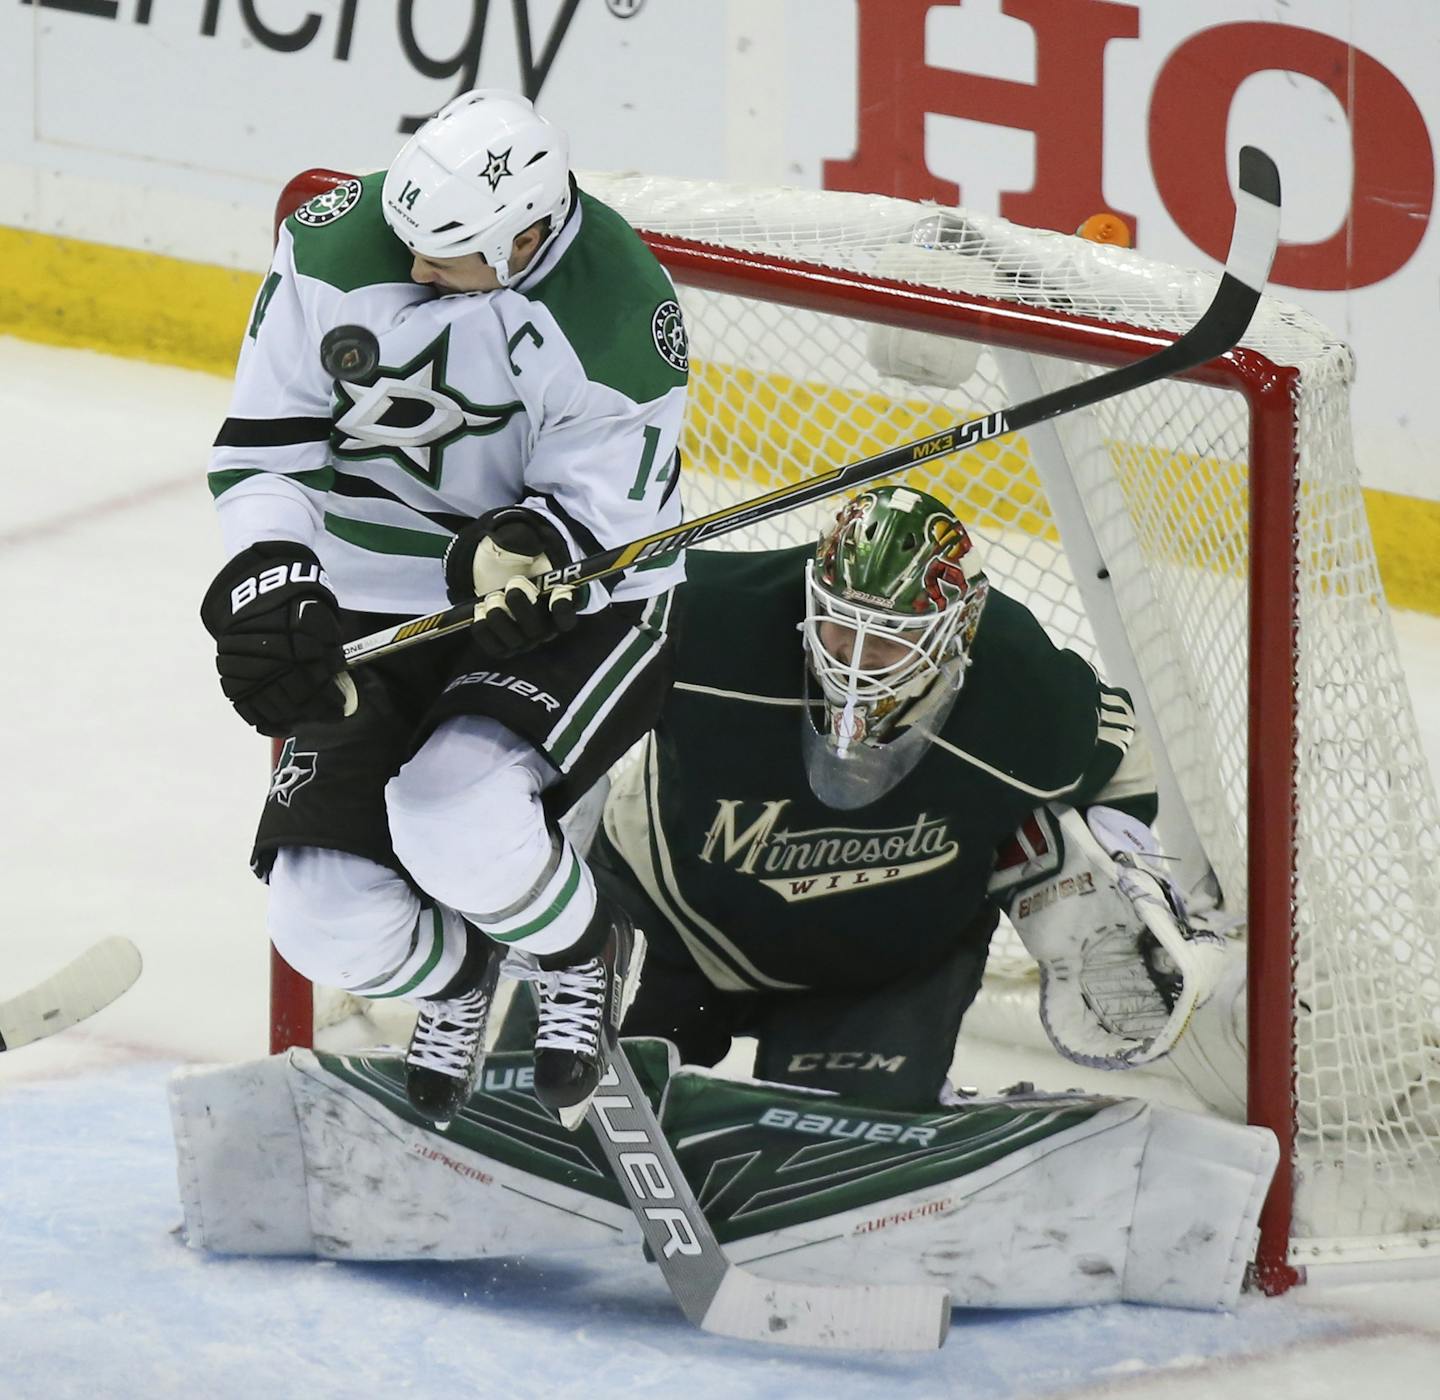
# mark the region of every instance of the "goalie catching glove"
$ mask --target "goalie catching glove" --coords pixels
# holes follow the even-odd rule
[[[336,599],[317,557],[307,546],[291,541],[260,541],[241,551],[223,567],[207,591],[201,606],[201,620],[217,643],[217,667],[224,692],[242,718],[264,735],[283,738],[301,721],[319,722],[337,720],[356,711],[356,688],[345,667]]]
[[[542,593],[532,580],[571,561],[571,551],[560,531],[544,516],[523,506],[494,509],[462,529],[448,546],[443,562],[448,595],[454,604],[476,600],[471,634],[479,647],[490,657],[505,658],[526,651],[576,627],[579,605],[574,587],[561,586]]]
[[[1191,927],[1180,896],[1163,874],[1154,873],[1162,856],[1151,828],[1113,808],[1091,807],[1085,820],[1074,808],[1039,807],[1003,851],[989,888],[1041,969],[1040,1013],[1045,1032],[1058,1053],[1073,1062],[1104,1069],[1130,1068],[1156,1060],[1174,1048],[1193,1013],[1213,991],[1227,953],[1224,937]]]

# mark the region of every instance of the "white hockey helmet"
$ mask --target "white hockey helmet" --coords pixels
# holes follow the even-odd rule
[[[569,210],[571,195],[568,143],[566,134],[537,114],[530,100],[502,90],[478,89],[457,96],[415,132],[391,163],[383,183],[382,206],[387,224],[408,248],[426,258],[449,259],[478,252],[495,271],[502,287],[510,282],[509,259],[515,237],[539,220],[551,217],[550,238],[557,234]]]

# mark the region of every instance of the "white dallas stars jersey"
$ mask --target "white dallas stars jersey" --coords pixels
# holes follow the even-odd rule
[[[411,256],[383,223],[378,173],[311,201],[286,222],[242,346],[230,414],[217,437],[209,478],[230,555],[259,539],[294,539],[315,548],[344,607],[393,614],[424,614],[447,606],[440,558],[454,533],[490,508],[517,503],[543,511],[571,541],[577,558],[674,525],[681,519],[677,449],[688,368],[684,328],[668,277],[634,232],[611,209],[581,193],[552,245],[510,287],[491,293],[440,296],[409,279]],[[381,366],[368,384],[335,381],[321,366],[318,346],[330,328],[357,323],[378,336]],[[612,579],[609,597],[632,600],[658,594],[684,578],[681,557],[667,556]],[[607,593],[594,586],[586,610],[601,606]]]

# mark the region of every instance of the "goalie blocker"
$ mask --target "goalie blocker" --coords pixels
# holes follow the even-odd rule
[[[1075,809],[1052,804],[1038,808],[1000,853],[989,891],[1005,911],[1041,971],[1040,1013],[1045,1032],[1057,1052],[1073,1062],[1100,1069],[1124,1069],[1146,1064],[1170,1052],[1218,982],[1226,959],[1226,939],[1190,924],[1180,895],[1163,873],[1163,857],[1151,828],[1114,808],[1093,805],[1083,818]]]

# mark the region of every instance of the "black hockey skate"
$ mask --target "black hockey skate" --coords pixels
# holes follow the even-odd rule
[[[412,1107],[439,1127],[444,1129],[469,1099],[482,1061],[486,1027],[501,963],[504,959],[503,949],[492,950],[479,985],[447,1000],[417,1000],[417,1019],[405,1059],[407,1096]]]
[[[606,1031],[616,1036],[639,984],[645,949],[644,938],[619,906],[601,896],[589,928],[577,947],[582,951],[603,938],[596,955],[567,966],[545,966],[555,959],[540,959],[540,970],[529,975],[537,986],[539,1013],[534,1060],[534,1092],[538,1100],[557,1114],[563,1126],[573,1132],[583,1120],[599,1082]]]

